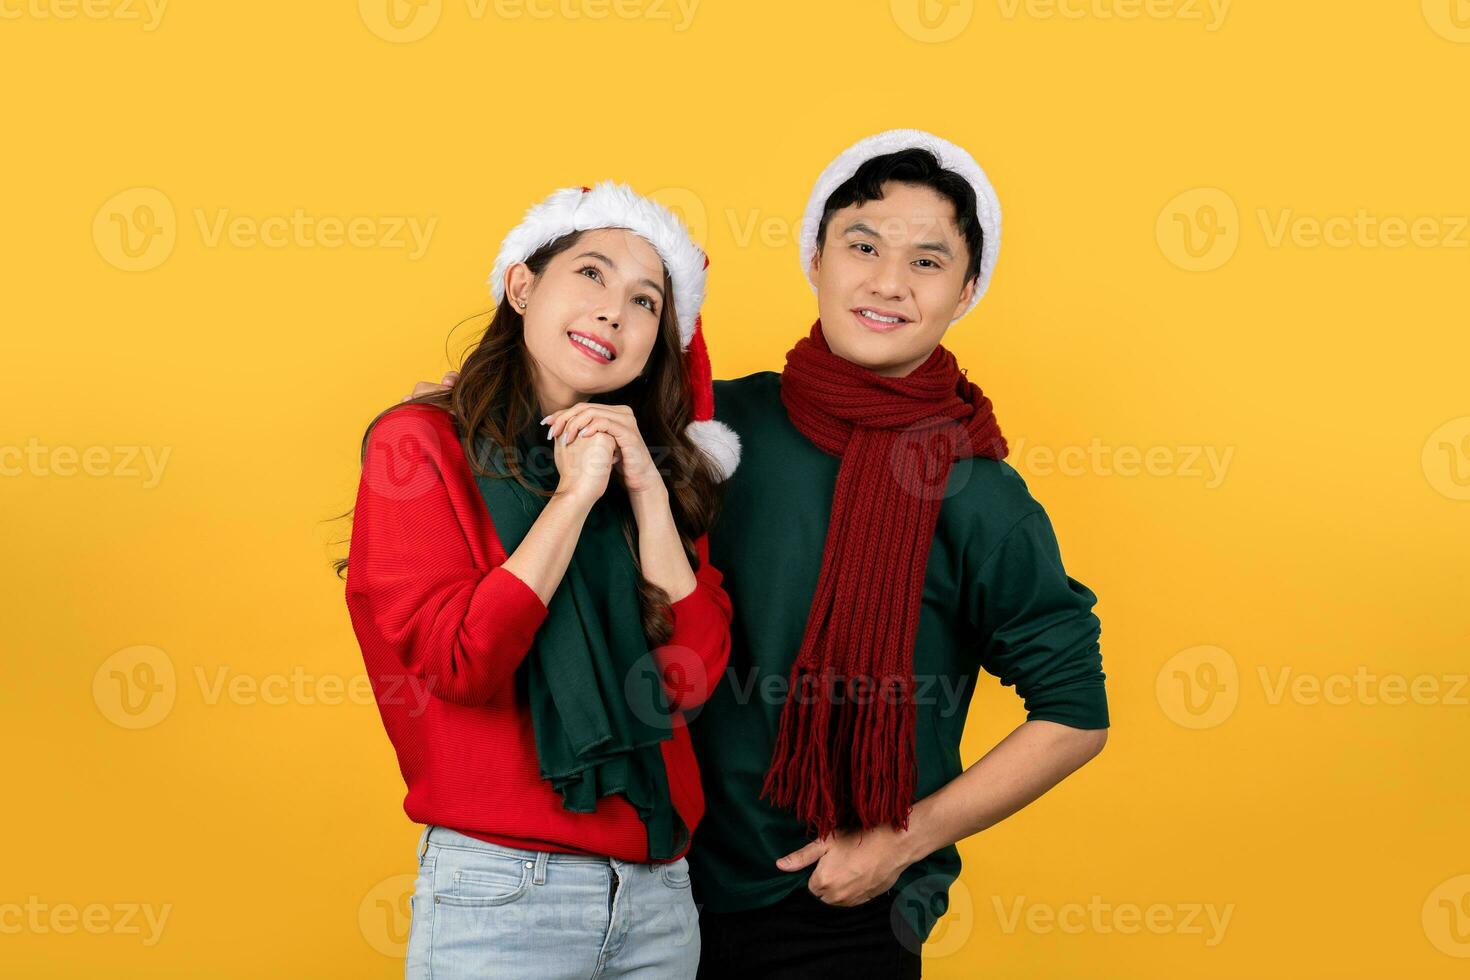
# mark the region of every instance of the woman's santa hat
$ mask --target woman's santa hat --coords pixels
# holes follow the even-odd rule
[[[1001,213],[998,198],[984,171],[970,154],[961,147],[929,132],[913,129],[895,129],[879,133],[859,141],[841,153],[820,175],[806,205],[800,236],[800,261],[815,293],[817,285],[811,274],[811,261],[816,251],[817,234],[827,201],[838,187],[852,177],[861,165],[871,159],[908,149],[924,149],[933,154],[942,168],[957,173],[969,183],[975,192],[977,213],[983,235],[980,267],[973,295],[957,316],[962,316],[970,311],[987,289],[996,263],[1000,243]]]
[[[504,238],[488,281],[497,304],[503,299],[506,270],[527,259],[537,250],[568,233],[603,228],[623,228],[636,233],[656,249],[672,281],[674,311],[677,316],[694,419],[685,430],[691,441],[710,459],[722,480],[734,473],[740,458],[740,439],[727,425],[715,420],[711,369],[703,336],[700,312],[706,290],[707,257],[691,238],[686,228],[672,212],[649,198],[642,197],[626,185],[605,180],[593,187],[562,188],[529,209],[521,222]]]

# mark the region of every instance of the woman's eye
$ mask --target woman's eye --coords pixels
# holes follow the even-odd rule
[[[636,298],[636,302],[643,303],[650,312],[656,313],[657,311],[655,302],[648,297],[642,296]]]
[[[600,281],[600,271],[594,266],[583,266],[578,270],[579,274],[592,273],[589,277],[596,281]]]

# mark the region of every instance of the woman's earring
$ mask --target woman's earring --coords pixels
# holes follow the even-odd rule
[[[524,310],[526,307],[526,303],[523,301],[518,301],[518,305],[520,309]]]

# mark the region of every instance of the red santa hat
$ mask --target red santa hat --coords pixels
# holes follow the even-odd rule
[[[727,479],[736,470],[740,457],[740,439],[729,427],[715,419],[711,369],[703,336],[700,312],[705,296],[708,258],[692,239],[683,223],[668,209],[622,184],[606,180],[592,187],[561,188],[527,211],[524,218],[503,240],[488,282],[497,305],[503,298],[506,271],[542,247],[570,232],[604,228],[625,228],[637,234],[655,248],[672,281],[674,308],[678,321],[693,415],[685,434],[709,458],[721,479]]]

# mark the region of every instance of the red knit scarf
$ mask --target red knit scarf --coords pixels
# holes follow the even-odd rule
[[[954,356],[942,346],[905,378],[884,377],[831,353],[818,321],[787,355],[780,393],[793,425],[822,451],[841,458],[817,587],[780,720],[778,737],[761,795],[791,809],[820,837],[854,823],[866,829],[884,823],[905,830],[916,787],[913,650],[929,551],[954,459],[978,456],[1000,459],[1008,452],[988,398],[961,373]]]

